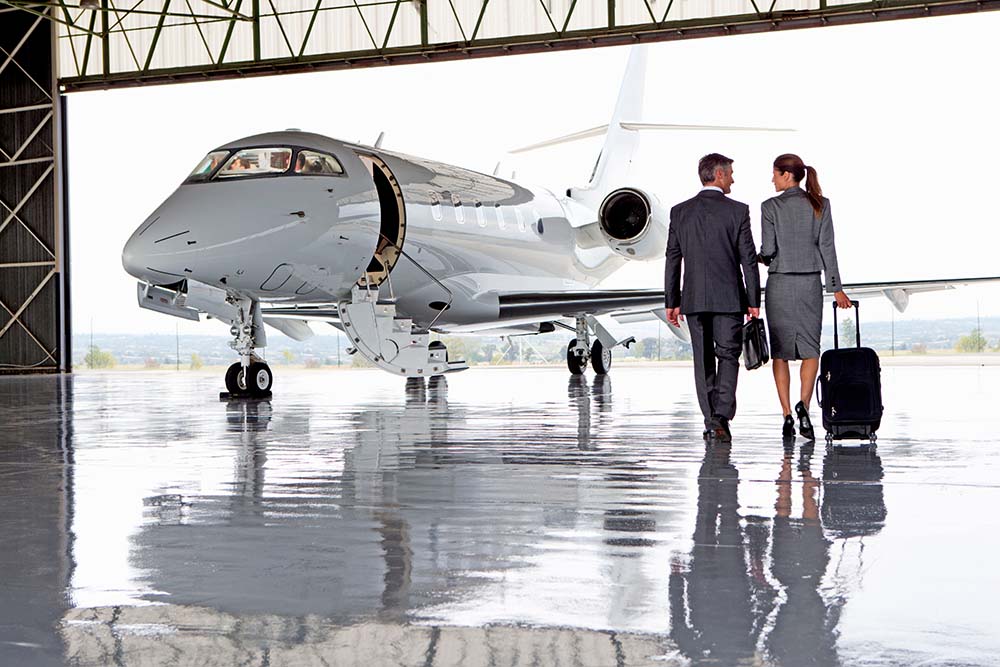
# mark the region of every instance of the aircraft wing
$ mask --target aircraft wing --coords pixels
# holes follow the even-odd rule
[[[575,292],[510,293],[500,295],[500,319],[526,319],[530,317],[569,317],[584,313],[597,315],[610,314],[623,323],[656,318],[649,309],[663,309],[664,292],[660,290],[594,290]],[[854,283],[844,285],[844,290],[851,297],[886,296],[901,313],[905,309],[910,294],[944,290],[981,283],[1000,282],[1000,276],[906,281]]]
[[[557,292],[512,292],[499,294],[499,322],[483,329],[501,329],[510,334],[513,329],[530,330],[529,323],[554,322],[582,315],[600,316],[609,315],[620,323],[660,320],[665,322],[664,311],[664,291],[656,289],[629,289],[592,290]],[[1000,276],[844,284],[844,290],[851,298],[884,296],[902,313],[907,306],[911,294],[945,290],[977,284],[1000,282]],[[276,325],[283,320],[296,320],[329,323],[338,327],[340,320],[337,308],[332,305],[317,306],[277,307],[265,308],[262,314],[266,323]],[[678,336],[686,340],[686,331],[674,331]]]

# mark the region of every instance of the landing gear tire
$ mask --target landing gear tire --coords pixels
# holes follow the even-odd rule
[[[587,367],[588,361],[587,354],[580,355],[576,353],[576,349],[581,345],[580,341],[576,339],[572,339],[569,344],[567,350],[567,366],[572,375],[582,375]]]
[[[245,387],[241,388],[239,384],[241,380],[240,375],[242,371],[241,363],[236,362],[227,369],[225,376],[225,383],[227,391],[231,394],[237,395],[245,391]]]
[[[268,365],[262,362],[251,363],[248,369],[248,377],[247,388],[251,396],[256,397],[264,397],[270,395],[273,381],[273,375]]]
[[[604,346],[600,340],[595,340],[591,349],[591,364],[594,372],[600,375],[604,375],[608,373],[612,364],[612,350]]]
[[[270,395],[273,382],[273,373],[267,364],[262,362],[251,363],[245,375],[242,365],[238,362],[231,365],[227,370],[225,380],[227,391],[233,396],[260,398]]]

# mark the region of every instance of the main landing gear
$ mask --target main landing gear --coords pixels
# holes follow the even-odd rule
[[[571,374],[576,375],[583,374],[589,362],[596,374],[603,375],[609,373],[612,363],[612,348],[619,345],[623,345],[627,348],[635,341],[634,336],[618,342],[593,316],[581,316],[576,318],[576,335],[569,343],[567,350],[567,365]],[[593,343],[589,340],[593,329],[595,336]]]
[[[263,323],[258,304],[248,299],[231,297],[226,300],[237,307],[237,317],[233,322],[231,333],[235,339],[229,344],[240,356],[240,360],[229,367],[225,375],[226,392],[220,394],[220,399],[245,398],[260,399],[270,397],[273,380],[273,374],[267,363],[256,354],[255,349],[266,345]]]

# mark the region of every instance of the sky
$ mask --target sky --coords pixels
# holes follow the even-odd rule
[[[735,159],[732,197],[750,205],[755,238],[759,241],[759,204],[775,193],[770,182],[773,157],[792,151],[816,168],[825,194],[831,199],[842,278],[845,283],[1000,275],[1000,214],[993,200],[993,158],[1000,153],[999,109],[995,68],[1000,12],[982,14],[650,44],[643,122],[792,127],[795,133],[645,132],[633,171],[634,185],[648,188],[668,207],[693,195],[700,188],[695,167],[701,154],[717,151]],[[120,251],[130,234],[213,147],[259,132],[294,128],[371,144],[383,130],[385,148],[491,173],[499,161],[501,175],[558,192],[586,182],[602,141],[597,138],[511,157],[508,150],[608,122],[629,50],[617,47],[531,55],[71,94],[68,100],[73,327],[77,333],[188,333],[228,335],[218,322],[193,323],[137,308],[135,280],[121,269]],[[1000,285],[913,296],[903,319],[1000,316]],[[603,284],[607,287],[662,287],[663,260],[631,263]],[[862,320],[883,321],[894,315],[886,299],[867,299],[862,308]]]

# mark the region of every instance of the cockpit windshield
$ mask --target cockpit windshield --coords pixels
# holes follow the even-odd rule
[[[211,180],[222,180],[258,176],[292,175],[311,176],[343,176],[345,173],[342,165],[333,155],[311,150],[288,147],[261,147],[241,149],[235,152],[228,150],[220,150],[209,153],[188,177],[184,183],[199,183]]]
[[[213,151],[206,156],[191,173],[185,182],[200,182],[208,180],[216,169],[229,154],[229,151]]]
[[[231,157],[217,174],[217,178],[224,179],[282,173],[288,170],[292,152],[290,148],[250,148],[241,150]]]

